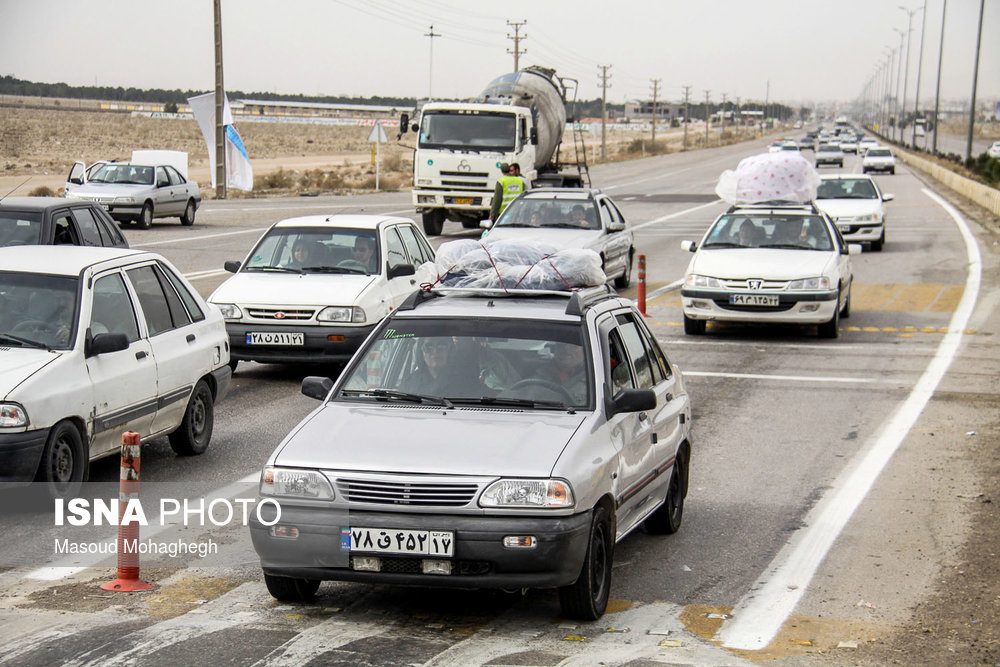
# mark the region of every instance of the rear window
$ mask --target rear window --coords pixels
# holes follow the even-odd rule
[[[38,244],[40,235],[41,221],[42,216],[40,212],[31,212],[2,210],[0,214],[0,246],[8,246]]]

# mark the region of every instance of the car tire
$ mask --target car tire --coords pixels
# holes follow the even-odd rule
[[[869,170],[867,168],[863,168],[862,170],[864,174],[867,174]]]
[[[424,232],[428,236],[435,236],[440,235],[443,228],[443,224],[445,220],[444,211],[434,210],[422,213],[422,220]]]
[[[885,233],[884,228],[879,240],[871,242],[871,249],[876,252],[882,252],[885,239]]]
[[[839,336],[839,321],[841,309],[839,305],[840,301],[840,293],[838,292],[836,305],[834,314],[829,321],[822,323],[818,325],[818,333],[821,338],[834,339]]]
[[[890,174],[894,175],[895,173],[895,169],[893,168],[891,168],[888,170]]]
[[[591,621],[599,619],[606,610],[610,592],[614,543],[614,539],[611,533],[611,522],[607,510],[601,505],[594,508],[590,529],[587,549],[582,569],[575,583],[558,588],[561,613],[568,618]]]
[[[238,366],[239,360],[231,357],[231,358],[228,363],[229,366],[233,374],[235,374]]]
[[[695,320],[684,315],[684,332],[688,335],[704,335],[706,330],[706,322],[703,320]]]
[[[214,399],[210,388],[205,380],[199,380],[192,393],[187,406],[181,423],[168,437],[172,449],[180,456],[189,456],[202,454],[210,444],[214,423]]]
[[[676,457],[664,503],[645,520],[643,525],[648,533],[655,534],[674,534],[679,530],[683,517],[684,503],[688,486],[688,468],[687,463],[688,453],[685,447]]]
[[[88,468],[87,449],[77,426],[68,420],[63,420],[55,425],[49,432],[35,479],[46,485],[49,495],[54,498],[69,497],[78,493],[87,476]]]
[[[306,602],[313,598],[321,582],[317,580],[300,579],[275,575],[264,573],[265,584],[269,593],[277,600],[288,602]]]
[[[196,210],[196,206],[193,199],[189,199],[184,212],[180,218],[181,224],[185,226],[191,226],[195,223]]]
[[[626,289],[629,287],[631,280],[631,274],[633,266],[633,254],[631,251],[628,256],[627,264],[623,275],[616,278],[614,281],[615,288],[621,290]]]
[[[147,201],[144,204],[141,210],[139,218],[136,221],[137,226],[141,229],[147,230],[151,228],[153,217],[153,207],[152,203]]]
[[[849,318],[851,313],[851,291],[849,291],[843,308],[840,313],[840,318],[845,319]]]

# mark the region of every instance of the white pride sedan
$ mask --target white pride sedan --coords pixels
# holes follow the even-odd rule
[[[853,276],[849,255],[861,253],[861,245],[847,244],[828,216],[811,204],[760,204],[733,206],[715,221],[699,244],[684,240],[680,247],[693,253],[681,291],[685,333],[691,335],[705,334],[708,321],[806,325],[817,324],[820,337],[835,338],[839,335],[839,319],[850,315],[850,299]]]
[[[894,200],[894,194],[883,193],[876,182],[869,175],[855,174],[822,175],[816,198],[816,205],[830,216],[847,242],[867,243],[873,251],[881,251],[886,239],[885,224],[886,218],[883,202]]]

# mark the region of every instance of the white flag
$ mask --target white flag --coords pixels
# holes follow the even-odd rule
[[[233,125],[233,119],[228,99],[224,97],[223,121],[225,134],[226,164],[226,186],[247,191],[252,190],[253,182],[252,168],[244,145]],[[216,187],[215,134],[216,121],[214,93],[208,93],[187,99],[193,113],[201,129],[208,148],[212,186]]]

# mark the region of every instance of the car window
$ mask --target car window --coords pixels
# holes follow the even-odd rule
[[[127,247],[127,243],[118,227],[116,222],[102,209],[91,209],[95,216],[102,237],[105,241],[105,245],[112,246]]]
[[[358,273],[375,273],[380,265],[379,250],[373,230],[335,227],[328,228],[310,227],[275,227],[268,231],[252,251],[246,262],[245,271],[291,270],[303,272]]]
[[[58,245],[81,245],[76,230],[74,226],[72,217],[68,211],[62,211],[53,216],[54,236],[53,244]]]
[[[615,218],[623,224],[627,224],[627,221],[625,217],[614,203],[610,199],[606,199],[605,201],[614,218]]]
[[[433,254],[430,250],[429,246],[421,243],[414,227],[410,225],[399,225],[397,228],[402,238],[404,245],[415,265],[418,266],[429,261],[433,261]]]
[[[599,209],[602,227],[606,229],[614,220],[605,200],[599,201]]]
[[[72,209],[72,212],[78,226],[80,236],[82,237],[83,245],[94,246],[102,246],[107,245],[102,238],[95,219],[90,209],[85,207]]]
[[[652,361],[635,322],[628,316],[620,314],[617,318],[622,338],[628,356],[636,375],[636,384],[638,388],[652,388],[654,383],[651,365],[658,362]]]
[[[655,336],[646,324],[641,318],[636,318],[632,317],[632,320],[637,323],[637,328],[643,342],[646,347],[652,361],[651,366],[654,377],[654,383],[672,377],[671,368]]]
[[[127,274],[137,294],[149,332],[150,337],[171,329],[175,326],[173,317],[180,303],[178,297],[170,291],[175,302],[171,304],[161,285],[153,266],[144,266],[128,270]]]
[[[165,168],[169,181],[171,185],[179,185],[184,183],[186,181],[184,179],[174,167],[168,165]]]
[[[163,167],[156,167],[156,186],[161,187],[169,185],[170,181],[165,168]]]
[[[194,296],[191,293],[188,288],[175,273],[163,264],[158,262],[158,266],[163,275],[165,275],[170,283],[179,295],[181,299],[186,307],[191,319],[196,322],[205,319],[205,315]]]
[[[92,312],[89,326],[92,336],[104,333],[125,333],[130,343],[139,340],[138,327],[134,309],[122,276],[118,271],[110,274],[99,277],[94,284]]]
[[[389,228],[386,232],[386,252],[389,269],[407,263],[407,259],[404,246],[395,228]]]
[[[41,224],[41,212],[0,211],[0,246],[6,246],[36,244],[40,242]]]
[[[631,371],[626,349],[618,331],[613,329],[609,334],[606,342],[610,373],[611,396],[613,396],[623,389],[635,388],[635,383]]]
[[[0,272],[0,332],[59,349],[66,349],[72,343],[76,319],[77,294],[78,280],[74,278],[14,272]],[[11,345],[12,341],[6,340],[4,346]]]

